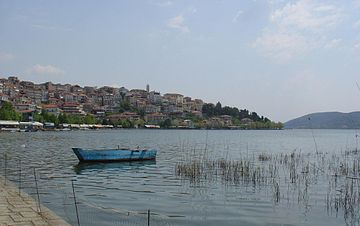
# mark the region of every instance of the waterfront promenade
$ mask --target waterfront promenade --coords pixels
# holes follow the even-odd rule
[[[40,206],[41,211],[39,211],[38,203],[27,194],[23,192],[19,193],[19,189],[12,183],[8,181],[5,182],[4,178],[0,175],[0,226],[7,226],[14,225],[28,226],[39,225],[43,226],[47,225],[56,226],[68,226],[70,225],[58,216],[44,206]]]

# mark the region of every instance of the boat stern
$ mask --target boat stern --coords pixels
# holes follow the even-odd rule
[[[156,159],[157,150],[153,149],[151,150],[147,150],[145,156],[144,160],[145,159],[149,159],[147,160]]]
[[[79,160],[79,161],[83,161],[84,159],[82,155],[81,154],[81,150],[83,149],[79,148],[72,148],[73,151]]]

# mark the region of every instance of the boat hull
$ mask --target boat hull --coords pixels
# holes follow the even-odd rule
[[[157,151],[155,150],[141,150],[119,149],[115,149],[93,150],[89,150],[78,148],[72,148],[75,154],[81,163],[82,162],[115,162],[128,161],[132,161],[151,160],[156,158],[156,155]]]

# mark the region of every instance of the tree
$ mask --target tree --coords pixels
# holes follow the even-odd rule
[[[36,113],[35,113],[33,117],[33,120],[39,122],[44,122],[44,118],[42,114]]]
[[[239,119],[247,118],[251,117],[249,115],[249,111],[246,109],[242,109],[244,110],[240,110],[239,115]]]
[[[13,120],[20,121],[21,119],[21,114],[16,112],[13,106],[10,102],[4,102],[1,108],[0,109],[0,120]]]
[[[203,128],[207,125],[206,124],[204,120],[200,120],[195,122],[194,123],[195,128]]]
[[[227,115],[234,117],[238,117],[239,115],[239,110],[237,109],[239,108],[226,106],[222,108],[221,113],[221,114],[226,115]]]
[[[172,124],[172,123],[171,119],[167,119],[161,122],[160,123],[160,127],[165,128],[170,128]]]
[[[221,115],[222,113],[222,106],[220,102],[217,102],[217,103],[214,109],[214,115]]]
[[[53,114],[51,114],[43,110],[42,111],[40,114],[35,113],[34,116],[34,121],[42,122],[42,123],[46,122],[50,122],[55,124],[56,126],[59,125],[60,121],[60,114],[59,117],[57,117]]]
[[[256,112],[252,112],[250,116],[250,118],[254,121],[260,121],[260,118]]]
[[[59,124],[60,123],[64,123],[75,124],[79,124],[84,123],[84,118],[80,116],[76,115],[68,114],[60,114],[58,117]]]
[[[214,108],[215,108],[214,104],[210,103],[207,103],[203,105],[202,109],[202,113],[206,115],[207,117],[211,117],[214,116]]]
[[[233,124],[239,126],[241,123],[241,121],[237,118],[234,117],[232,121]]]
[[[66,114],[61,113],[60,115],[59,113],[58,119],[60,124],[67,123],[68,123],[67,117]]]
[[[57,116],[56,118],[56,116],[52,114],[48,114],[47,120],[45,121],[50,122],[51,122],[55,124],[57,127],[59,124],[59,120]]]
[[[105,117],[102,121],[102,125],[108,125],[109,123],[109,122]]]
[[[132,122],[130,120],[126,119],[124,120],[120,120],[120,122],[123,128],[133,128],[134,126]]]
[[[145,125],[145,121],[141,119],[137,119],[139,120],[136,120],[134,124],[135,126],[135,127],[139,128],[143,128]]]
[[[275,123],[275,128],[278,129],[283,129],[284,125],[282,124],[284,123],[279,122]]]
[[[83,122],[86,124],[96,124],[97,122],[96,118],[92,115],[90,114],[88,114],[84,117]]]
[[[83,122],[83,117],[79,116],[80,115],[69,114],[68,116],[67,114],[68,122],[71,124],[82,124]]]
[[[146,112],[144,111],[146,110],[141,109],[139,110],[138,108],[137,112],[140,116],[141,117],[143,118],[144,117]]]
[[[132,111],[133,109],[130,103],[131,102],[125,101],[121,102],[121,103],[119,107],[119,112],[121,113],[127,111]]]

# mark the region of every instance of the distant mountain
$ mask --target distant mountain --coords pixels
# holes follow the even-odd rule
[[[360,111],[348,113],[334,112],[330,112],[314,113],[303,116],[289,121],[284,124],[284,129],[311,129],[309,128],[316,129],[356,129],[360,128]]]

